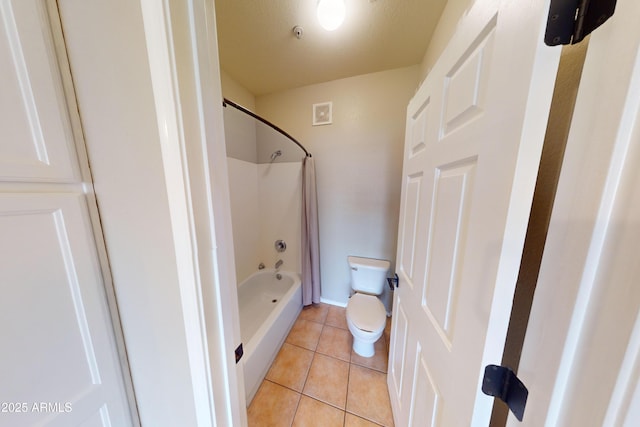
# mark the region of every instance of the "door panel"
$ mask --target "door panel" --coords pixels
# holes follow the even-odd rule
[[[426,130],[430,127],[428,122],[430,114],[429,107],[430,98],[427,98],[423,104],[418,107],[417,111],[414,115],[411,120],[412,121],[411,128],[412,129],[411,138],[408,142],[411,144],[411,151],[409,154],[410,159],[420,154],[426,148],[426,140],[425,142]]]
[[[458,25],[458,30],[408,106],[397,263],[400,282],[395,298],[390,357],[389,391],[397,425],[457,426],[488,425],[493,400],[480,392],[483,365],[500,362],[526,229],[560,50],[542,47],[542,23],[546,21],[547,3],[528,4],[524,14],[519,0],[477,0]]]
[[[83,141],[75,142],[70,111],[76,108],[69,72],[65,54],[56,3],[52,0],[0,0],[0,107],[0,292],[0,340],[3,349],[0,367],[0,401],[4,405],[0,414],[0,426],[130,426],[135,424],[130,407],[110,311],[108,305],[103,272],[93,232],[101,232],[91,221],[86,191],[91,191],[91,177],[80,172],[89,170],[85,157],[80,155]],[[81,129],[75,114],[74,129]]]
[[[403,299],[399,297],[394,300],[393,331],[391,336],[390,355],[388,379],[389,388],[393,390],[390,394],[397,397],[396,405],[397,409],[394,415],[397,425],[407,425],[407,417],[409,408],[405,396],[409,393],[406,392],[407,384],[405,371],[408,363],[407,359],[410,354],[407,347],[408,343],[408,320],[404,308]],[[402,418],[397,418],[398,414]]]
[[[416,365],[414,369],[415,377],[413,380],[414,388],[412,395],[410,421],[409,425],[417,427],[424,426],[426,422],[429,425],[438,425],[439,407],[441,396],[435,383],[427,367],[427,364],[423,356],[423,350],[418,342],[418,347],[416,353]],[[422,399],[416,403],[417,398]]]
[[[470,207],[470,197],[473,186],[476,158],[437,168],[435,172],[432,209],[431,207],[430,239],[427,244],[427,269],[428,273],[422,300],[422,307],[447,346],[451,347],[454,319],[458,314],[456,292],[462,266],[462,252],[465,246],[465,238]]]
[[[444,82],[444,110],[442,116],[440,135],[441,139],[457,129],[462,127],[469,122],[482,114],[486,101],[486,96],[490,65],[495,33],[496,17],[494,16],[471,44],[446,75]]]
[[[115,425],[126,425],[129,416],[123,386],[108,309],[105,300],[103,284],[85,204],[81,194],[0,194],[0,269],[2,273],[3,297],[0,301],[0,334],[5,349],[0,370],[3,386],[0,392],[0,402],[24,402],[28,404],[27,413],[3,413],[0,417],[0,425],[32,425],[39,423],[54,425],[58,417],[64,425],[80,425],[83,420],[95,413],[102,413],[99,418]],[[50,405],[39,411],[41,403]]]
[[[0,73],[3,79],[0,101],[0,126],[3,130],[3,137],[0,146],[0,180],[73,182],[79,180],[77,164],[73,147],[71,129],[57,62],[53,47],[52,31],[45,0],[5,0],[0,3]]]
[[[402,244],[402,260],[403,262],[402,269],[410,280],[408,285],[413,286],[415,256],[417,228],[418,221],[419,195],[421,190],[422,174],[415,174],[407,177],[406,190],[407,194],[405,200],[403,228],[401,236]]]

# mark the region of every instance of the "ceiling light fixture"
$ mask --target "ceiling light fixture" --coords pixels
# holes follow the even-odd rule
[[[321,26],[328,31],[332,31],[338,28],[343,23],[346,14],[346,10],[344,0],[319,0],[317,8],[317,16]]]

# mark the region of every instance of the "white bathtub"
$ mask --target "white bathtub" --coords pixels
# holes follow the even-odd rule
[[[278,280],[274,269],[264,269],[251,275],[238,286],[238,298],[240,318],[241,334],[244,350],[244,377],[247,406],[251,401],[302,308],[302,300],[300,280],[298,274],[285,271],[280,271],[282,278]]]

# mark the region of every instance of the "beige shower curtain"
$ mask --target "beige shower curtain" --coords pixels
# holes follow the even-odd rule
[[[319,241],[316,186],[314,162],[312,156],[308,156],[303,159],[302,166],[302,250],[301,254],[302,260],[302,291],[303,305],[306,306],[315,303],[319,303],[321,293],[319,259]]]

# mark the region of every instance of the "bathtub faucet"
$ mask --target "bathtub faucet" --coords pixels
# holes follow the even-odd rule
[[[279,270],[279,269],[282,265],[283,264],[283,260],[278,260],[275,264],[275,269],[278,270]]]

